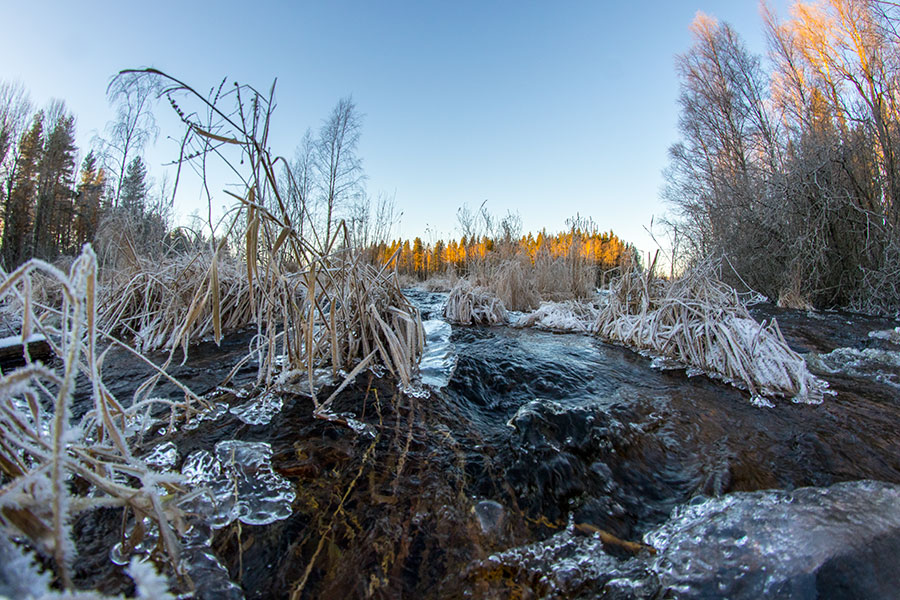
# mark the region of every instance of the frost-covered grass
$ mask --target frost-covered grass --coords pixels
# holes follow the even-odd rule
[[[0,280],[0,299],[19,304],[22,317],[22,340],[37,334],[44,336],[60,360],[58,366],[47,366],[26,356],[26,364],[0,377],[0,499],[0,524],[6,536],[25,535],[36,549],[52,558],[63,587],[71,586],[70,571],[76,556],[70,525],[75,514],[97,507],[120,506],[154,522],[160,531],[160,548],[177,566],[179,550],[176,533],[182,518],[175,504],[181,493],[178,475],[162,473],[135,456],[128,439],[130,423],[156,403],[167,405],[173,417],[182,406],[170,401],[148,400],[125,407],[106,389],[101,376],[102,353],[98,347],[102,332],[98,327],[97,264],[93,250],[88,245],[66,273],[40,260],[31,260]],[[61,303],[58,307],[44,307],[34,302],[31,293],[36,272],[58,281]],[[92,382],[92,407],[80,420],[73,421],[71,408],[75,379],[80,373]],[[75,492],[86,486],[72,486],[72,481],[85,482],[90,492]],[[186,403],[200,400],[186,390]]]
[[[124,507],[137,523],[150,523],[158,536],[155,557],[166,557],[175,574],[182,575],[187,561],[179,561],[187,522],[179,507],[186,495],[182,477],[138,457],[129,436],[150,410],[168,409],[170,431],[175,424],[202,415],[203,401],[164,372],[180,348],[186,359],[190,343],[211,337],[218,343],[229,330],[251,325],[258,329],[247,359],[256,358],[259,365],[257,384],[263,392],[275,384],[307,380],[316,416],[332,419],[328,409],[335,396],[365,367],[380,365],[407,386],[413,381],[424,346],[424,329],[418,312],[404,296],[393,272],[368,266],[351,247],[346,226],[340,222],[326,238],[313,231],[299,235],[282,200],[275,164],[266,147],[271,104],[256,94],[249,108],[238,99],[237,109],[219,110],[219,95],[209,102],[188,86],[153,70],[144,75],[162,78],[168,94],[181,94],[201,102],[203,109],[181,115],[188,125],[188,142],[209,150],[211,142],[239,149],[241,159],[232,166],[246,165],[245,189],[220,230],[204,250],[162,260],[147,259],[131,248],[130,260],[116,262],[100,281],[96,254],[88,245],[67,271],[34,259],[8,275],[0,271],[0,305],[13,316],[20,340],[43,334],[61,362],[53,368],[27,358],[25,366],[0,376],[0,535],[26,539],[30,547],[50,559],[60,586],[71,590],[76,549],[70,533],[73,516],[96,507]],[[101,370],[106,344],[123,346],[156,370],[153,378],[141,385],[129,405],[114,397],[104,385]],[[75,377],[81,375],[90,380],[92,408],[78,420],[71,419]],[[185,392],[183,403],[148,397],[159,377],[166,377]],[[316,397],[323,369],[340,383],[327,400]],[[145,538],[146,526],[123,532],[122,547],[130,551]],[[161,368],[144,358],[143,351],[167,349],[168,359]],[[131,569],[139,590],[151,580],[140,565]],[[207,123],[193,122],[201,113],[212,119]],[[252,88],[241,87],[237,93],[255,94]]]
[[[449,295],[444,311],[444,317],[453,324],[472,324],[495,325],[508,322],[507,311],[502,301],[488,289],[481,287],[473,287],[466,279],[460,279]]]
[[[673,281],[653,277],[649,271],[630,271],[613,281],[597,299],[597,303],[575,302],[544,303],[540,308],[520,318],[515,325],[525,327],[532,326],[557,331],[594,333],[606,340],[657,355],[747,388],[757,402],[765,404],[770,397],[790,397],[799,402],[820,402],[827,385],[810,373],[802,356],[791,350],[781,334],[776,321],[758,323],[752,318],[734,290],[717,279],[710,268],[698,268]]]
[[[827,385],[810,373],[803,358],[788,347],[775,321],[758,323],[751,317],[733,289],[717,279],[709,268],[699,267],[672,281],[655,278],[648,272],[630,271],[612,283],[595,323],[595,332],[605,339],[674,359],[712,375],[745,385],[754,397],[790,397],[799,402],[818,403]]]
[[[536,310],[523,316],[514,325],[518,327],[535,327],[553,331],[587,333],[593,331],[598,317],[598,310],[592,303],[573,301],[544,303]]]

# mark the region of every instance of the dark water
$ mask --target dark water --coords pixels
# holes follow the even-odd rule
[[[900,390],[887,362],[867,372],[862,367],[819,371],[835,393],[818,406],[779,401],[773,409],[752,406],[746,393],[705,377],[652,369],[648,358],[589,336],[507,328],[454,327],[447,346],[457,362],[444,387],[424,399],[404,395],[387,379],[363,375],[336,401],[335,412],[350,414],[366,426],[362,434],[342,424],[313,419],[310,398],[284,391],[282,411],[269,425],[247,425],[230,414],[173,437],[180,460],[223,440],[264,441],[272,445],[272,465],[296,490],[291,517],[266,525],[232,524],[215,532],[211,547],[247,598],[289,597],[485,598],[890,597],[898,575],[883,566],[900,548]],[[891,352],[900,348],[867,333],[896,327],[899,323],[839,313],[818,315],[762,307],[754,310],[757,319],[777,318],[786,338],[798,351],[824,353],[840,348]],[[82,543],[93,556],[81,565],[83,581],[117,591],[128,582],[97,550],[121,525],[121,514],[111,511],[79,520]],[[196,348],[182,375],[201,392],[210,391],[250,338],[237,336],[226,349]],[[123,394],[142,371],[122,357],[115,386]],[[411,292],[426,318],[439,314],[442,295]],[[244,401],[219,392],[217,401],[234,404]],[[148,448],[164,440],[147,439]]]

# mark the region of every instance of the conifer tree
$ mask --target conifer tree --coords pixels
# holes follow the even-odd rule
[[[83,161],[77,190],[74,239],[76,248],[93,239],[99,223],[101,211],[101,200],[106,187],[106,177],[104,169],[98,166],[98,161],[92,149]]]
[[[145,212],[147,193],[147,183],[146,181],[147,171],[141,158],[137,156],[129,163],[122,183],[119,200],[119,204],[126,213],[137,218],[142,218]]]
[[[20,142],[20,152],[12,189],[4,205],[4,226],[0,253],[4,267],[7,271],[12,270],[27,258],[26,246],[31,229],[37,185],[37,168],[43,149],[43,111],[39,111],[34,117],[31,128],[24,134]]]
[[[31,239],[31,255],[50,260],[61,252],[70,250],[72,221],[74,214],[73,200],[74,196],[75,162],[75,155],[77,151],[74,140],[75,128],[74,117],[66,113],[65,107],[60,103],[54,110],[58,115],[44,145],[44,149],[38,164],[38,183],[33,227]]]

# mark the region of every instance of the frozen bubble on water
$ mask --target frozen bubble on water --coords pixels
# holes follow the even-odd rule
[[[157,545],[159,538],[158,528],[155,522],[148,518],[141,519],[142,532],[137,543],[130,547],[125,543],[120,541],[111,548],[109,555],[111,562],[120,566],[129,564],[131,557],[134,556],[148,555]],[[134,521],[131,521],[124,537],[126,541],[133,539],[136,527]]]
[[[292,514],[291,504],[295,498],[295,493],[290,482],[273,471],[271,465],[272,448],[269,444],[262,442],[245,442],[234,440],[228,440],[217,443],[214,455],[204,450],[196,451],[187,457],[181,472],[192,486],[207,488],[181,504],[183,508],[203,515],[214,528],[221,528],[237,519],[248,525],[262,525],[286,518]]]
[[[756,394],[752,396],[750,401],[753,406],[760,408],[774,408],[775,406],[770,400],[763,396]]]
[[[671,358],[660,356],[654,356],[651,361],[650,366],[651,368],[662,371],[682,369],[686,366],[678,361]]]
[[[439,389],[447,386],[457,364],[458,359],[455,345],[450,340],[452,329],[451,324],[439,319],[430,319],[423,322],[425,337],[425,349],[419,364],[420,379],[424,385]]]
[[[480,526],[483,533],[489,533],[501,527],[505,516],[505,508],[499,503],[492,500],[484,500],[479,502],[472,508],[477,518]]]
[[[327,409],[316,412],[317,417],[330,421],[346,425],[356,433],[362,435],[369,437],[374,438],[376,434],[372,427],[355,418],[354,414],[349,412],[337,413],[330,412]]]
[[[196,430],[202,422],[209,421],[215,421],[228,412],[228,405],[224,403],[219,402],[213,404],[208,408],[193,416],[184,426],[184,430]]]
[[[266,392],[260,396],[240,405],[236,406],[230,408],[229,412],[248,425],[265,425],[270,423],[274,416],[281,412],[283,405],[283,399],[274,393],[270,392]]]
[[[173,442],[169,441],[162,444],[153,449],[149,454],[144,457],[144,462],[151,466],[156,468],[161,471],[168,471],[173,469],[177,461],[178,455],[177,447]]]
[[[125,422],[125,428],[124,432],[127,438],[138,434],[142,435],[152,430],[161,420],[151,416],[149,408],[147,408],[134,413],[130,413],[126,415]],[[157,398],[152,398],[148,401],[161,400]]]
[[[590,584],[601,586],[605,581],[626,576],[617,559],[605,552],[599,537],[578,535],[568,528],[544,540],[524,546],[514,547],[492,555],[484,562],[486,567],[507,567],[525,578],[538,581],[540,589],[537,597],[546,598],[568,597],[577,592],[581,595]]]
[[[317,393],[323,388],[335,383],[335,378],[332,369],[320,368],[313,370],[312,377],[312,391],[311,390],[309,374],[304,371],[291,371],[291,377],[286,377],[285,382],[280,383],[278,389],[283,392],[301,395],[312,398],[312,392]],[[286,381],[292,381],[290,384]]]

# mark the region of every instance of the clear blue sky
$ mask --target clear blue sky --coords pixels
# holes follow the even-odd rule
[[[558,230],[577,212],[648,251],[652,247],[642,228],[666,210],[659,197],[668,148],[676,139],[678,81],[674,72],[674,56],[690,47],[689,25],[698,9],[731,23],[754,52],[766,51],[756,0],[678,0],[651,2],[497,2],[479,1],[423,2],[326,1],[318,2],[94,2],[1,0],[4,33],[0,38],[0,80],[20,79],[40,106],[53,97],[64,99],[77,118],[79,144],[83,149],[113,115],[104,96],[109,77],[124,67],[155,66],[205,90],[226,76],[265,90],[278,77],[273,150],[289,157],[307,127],[317,128],[339,98],[351,94],[365,116],[360,151],[368,177],[368,192],[393,192],[403,215],[400,233],[407,237],[456,235],[456,209],[464,203],[477,208],[483,200],[495,215],[518,210],[526,230]],[[162,162],[177,155],[163,137],[148,155],[151,172],[159,177]],[[195,193],[179,199],[178,215],[204,209]],[[165,118],[163,134],[177,135]],[[784,16],[786,0],[774,4]]]

